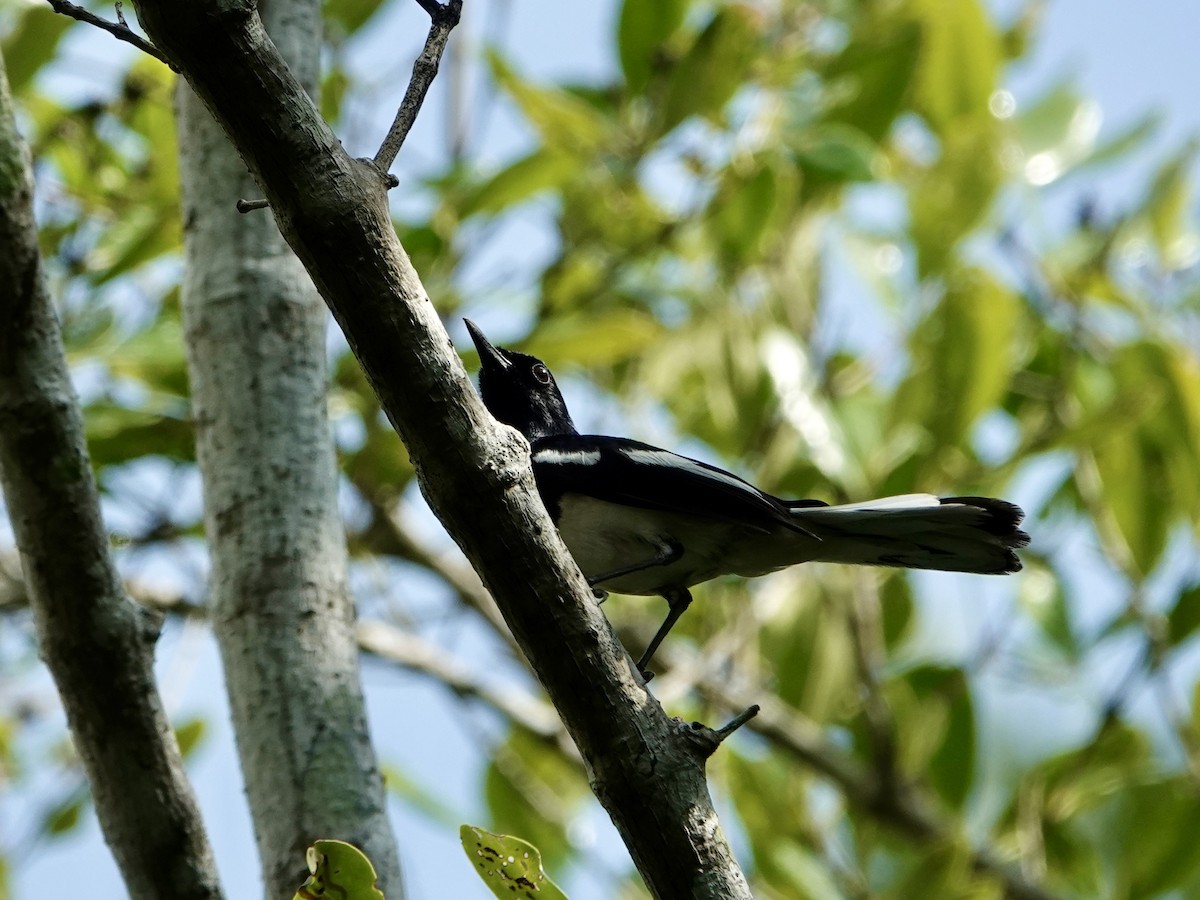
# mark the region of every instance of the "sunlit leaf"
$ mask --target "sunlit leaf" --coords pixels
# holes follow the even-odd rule
[[[958,841],[932,846],[896,888],[880,895],[891,900],[903,900],[914,897],[953,898],[960,900],[1000,900],[1004,895],[1003,885],[998,881],[976,873],[970,848]]]
[[[174,727],[175,736],[181,756],[185,759],[189,758],[200,745],[206,736],[207,730],[207,722],[202,718],[196,717],[188,720]]]
[[[635,309],[617,309],[591,316],[579,315],[558,317],[541,326],[527,344],[527,351],[549,362],[553,360],[571,361],[579,365],[608,365],[644,352],[660,334],[662,329],[656,319],[646,313]]]
[[[922,27],[922,42],[915,87],[915,104],[936,131],[947,135],[958,118],[987,115],[988,101],[998,84],[1001,54],[1000,35],[981,0],[914,0],[910,7]]]
[[[497,898],[519,897],[525,900],[566,900],[565,894],[544,872],[540,853],[534,845],[514,836],[487,831],[481,828],[464,824],[460,828],[460,839],[464,850],[480,877]]]
[[[990,209],[1001,180],[999,133],[993,123],[961,123],[942,138],[941,153],[937,161],[922,172],[915,182],[909,198],[912,238],[917,248],[919,275],[928,277],[946,268],[952,249],[981,222]]]
[[[964,672],[954,667],[929,665],[919,667],[902,675],[926,710],[937,706],[945,710],[945,726],[940,743],[929,758],[925,770],[929,780],[948,807],[955,809],[962,808],[974,782],[976,762],[975,717],[971,688]],[[919,713],[915,720],[922,721],[925,717]]]
[[[918,22],[890,17],[865,16],[861,29],[825,70],[832,98],[831,107],[824,117],[826,121],[843,123],[852,126],[875,142],[883,139],[902,108],[920,59],[922,30]]]
[[[761,14],[752,7],[741,4],[732,4],[720,8],[692,46],[672,71],[667,95],[662,107],[662,130],[669,131],[690,116],[701,116],[716,120],[727,102],[734,96],[754,59],[758,36],[763,24]]]
[[[81,792],[71,796],[54,806],[44,814],[42,825],[42,831],[49,836],[60,836],[74,830],[79,824],[86,798]]]
[[[340,28],[342,37],[351,35],[364,25],[382,4],[382,0],[325,0],[323,11],[325,19]]]
[[[1018,603],[1029,618],[1040,626],[1043,634],[1067,661],[1078,661],[1080,651],[1071,623],[1071,612],[1065,595],[1063,583],[1051,572],[1040,564],[1030,564],[1023,573],[1018,591]]]
[[[14,95],[20,96],[41,68],[52,59],[62,37],[66,31],[75,22],[70,17],[56,13],[48,6],[40,4],[30,4],[25,6],[15,27],[8,33],[3,42],[2,55],[10,89]]]
[[[913,373],[901,387],[894,410],[894,423],[913,416],[923,420],[940,448],[961,444],[978,418],[1001,399],[1010,378],[1019,306],[1013,294],[983,270],[973,269],[953,274],[940,304],[918,329]]]
[[[1174,605],[1167,615],[1168,631],[1167,636],[1170,645],[1178,645],[1191,636],[1200,626],[1200,583],[1196,583],[1180,593]]]
[[[1100,107],[1095,101],[1079,97],[1068,85],[1060,85],[1045,95],[1040,101],[1021,113],[1017,120],[1017,131],[1025,161],[1023,171],[1025,178],[1035,185],[1045,185],[1057,179],[1088,157],[1095,145],[1101,123]]]
[[[1151,233],[1161,256],[1168,265],[1173,265],[1180,251],[1180,241],[1189,227],[1187,216],[1193,192],[1191,169],[1199,144],[1191,141],[1181,152],[1164,163],[1155,175],[1143,213],[1149,224]]]
[[[690,0],[662,0],[658,2],[645,2],[641,0],[626,0],[622,5],[618,25],[618,51],[627,86],[632,93],[639,93],[643,91],[656,64],[655,56],[665,41],[681,26]]]
[[[362,851],[350,844],[339,840],[318,840],[307,849],[306,860],[311,875],[297,891],[293,900],[319,900],[336,896],[339,900],[384,900],[384,895],[375,885],[378,876],[371,862]]]
[[[539,86],[522,78],[495,53],[488,56],[495,80],[514,100],[527,120],[548,147],[577,155],[589,154],[595,151],[608,134],[609,124],[592,106],[568,92],[559,88]]]
[[[764,165],[747,174],[731,172],[729,178],[715,196],[710,206],[708,223],[714,238],[727,260],[734,265],[743,264],[758,253],[773,219],[779,185],[777,177],[771,166]]]
[[[465,217],[475,213],[494,214],[504,210],[540,192],[560,185],[578,171],[578,161],[569,155],[549,150],[540,150],[513,163],[482,184],[460,207],[460,213]]]
[[[827,123],[818,125],[798,137],[794,146],[797,161],[809,176],[834,181],[867,181],[873,177],[873,165],[877,155],[877,148],[867,135],[852,126],[836,123]]]

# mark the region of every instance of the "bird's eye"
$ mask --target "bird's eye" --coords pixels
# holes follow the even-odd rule
[[[549,384],[551,380],[551,376],[549,371],[545,365],[539,364],[533,367],[532,372],[535,379],[542,384]]]

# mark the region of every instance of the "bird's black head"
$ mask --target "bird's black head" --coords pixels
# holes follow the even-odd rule
[[[464,320],[480,356],[481,363],[479,377],[480,392],[485,405],[494,418],[517,429],[530,441],[547,436],[577,433],[553,376],[545,365],[535,357],[493,346],[479,328],[469,320]]]

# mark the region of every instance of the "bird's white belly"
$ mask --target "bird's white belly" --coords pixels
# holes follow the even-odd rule
[[[657,595],[665,588],[689,587],[722,574],[760,575],[803,560],[794,558],[796,532],[739,534],[737,526],[715,519],[704,520],[676,513],[625,506],[570,493],[562,498],[558,525],[561,536],[585,575],[590,579],[641,562],[649,562],[672,547],[685,548],[678,559],[599,582],[596,586],[613,592],[640,595]]]

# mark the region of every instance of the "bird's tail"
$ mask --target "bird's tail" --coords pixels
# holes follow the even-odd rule
[[[1002,500],[978,497],[939,498],[924,494],[912,494],[841,506],[810,506],[801,501],[789,505],[798,524],[822,539],[812,550],[814,560],[842,563],[863,564],[986,574],[1006,574],[1021,570],[1021,563],[1014,551],[1029,544],[1029,536],[1018,527],[1024,516],[1020,507]]]

